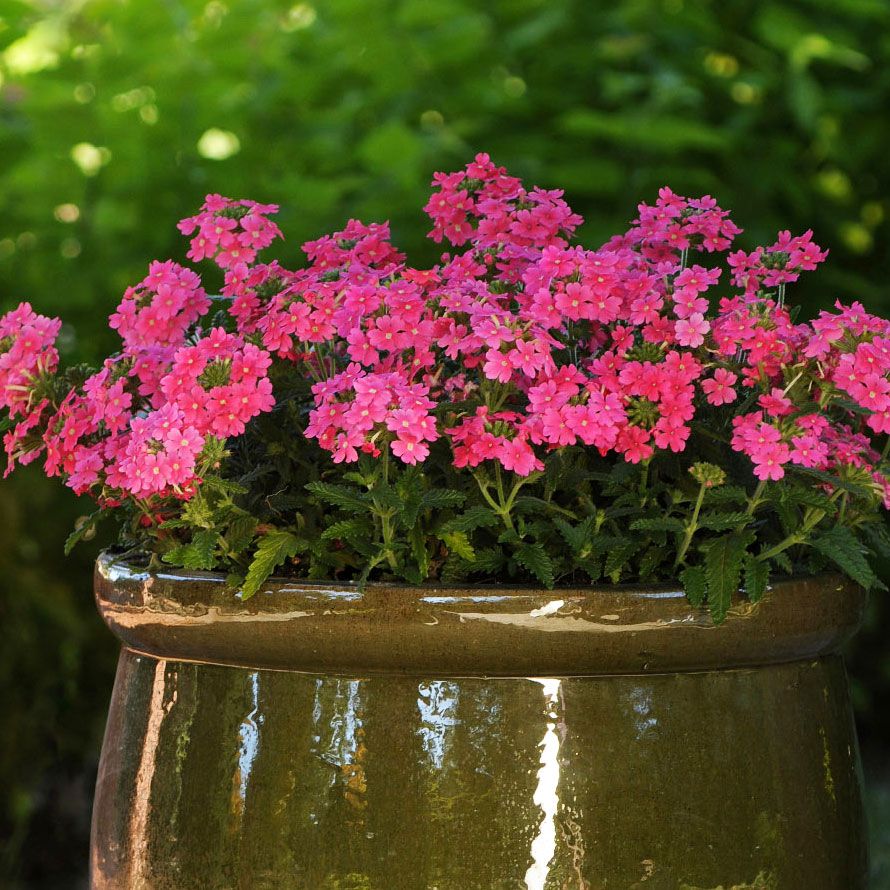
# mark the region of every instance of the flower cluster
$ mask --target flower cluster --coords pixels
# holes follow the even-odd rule
[[[183,234],[192,236],[188,258],[195,262],[208,258],[212,259],[221,269],[229,269],[241,264],[252,264],[256,258],[258,251],[270,245],[281,233],[277,225],[267,217],[279,211],[277,205],[266,205],[247,200],[235,201],[215,194],[208,195],[199,213],[180,222],[179,229]]]
[[[526,571],[543,580],[548,533],[539,520],[513,521],[522,487],[542,485],[541,494],[527,497],[564,517],[587,516],[586,532],[661,503],[662,515],[613,528],[613,549],[633,531],[676,534],[674,571],[689,569],[714,541],[694,542],[703,530],[728,531],[747,549],[760,534],[760,559],[790,568],[783,555],[836,514],[853,527],[890,496],[885,436],[890,435],[890,324],[854,303],[800,323],[786,305],[785,288],[827,259],[809,231],[747,251],[732,248],[741,231],[710,196],[686,198],[664,187],[653,204],[643,203],[627,231],[594,248],[571,241],[581,221],[558,190],[530,189],[480,153],[463,171],[435,176],[427,211],[433,240],[451,247],[431,269],[413,268],[391,243],[389,226],[351,220],[343,229],[304,245],[307,264],[296,270],[257,258],[281,233],[271,218],[277,207],[210,195],[199,213],[179,223],[194,261],[210,258],[224,273],[220,297],[210,300],[197,274],[172,261],[152,263],[147,277],[127,291],[109,322],[121,337],[121,350],[93,375],[72,380],[57,373],[59,320],[43,318],[25,304],[0,319],[0,400],[15,422],[5,437],[9,468],[44,453],[46,471],[105,504],[129,504],[143,515],[176,517],[177,503],[199,494],[207,478],[230,480],[247,504],[278,504],[297,476],[317,487],[334,465],[358,465],[343,474],[367,490],[329,496],[335,506],[368,504],[375,526],[340,524],[325,533],[341,556],[318,556],[319,571],[335,570],[349,546],[398,575],[409,550],[424,578],[442,561],[413,531],[425,503],[452,503],[458,495],[393,499],[391,481],[420,467],[455,490],[467,485],[494,519],[463,519],[440,537],[469,564],[476,550],[457,535],[501,521],[506,530],[486,552],[491,571]],[[638,472],[639,505],[616,501],[613,515],[597,506],[596,496],[566,490],[557,503],[553,466],[579,462],[581,480]],[[746,511],[700,517],[705,492],[728,481],[746,498]],[[789,506],[769,507],[775,485],[797,488],[803,532],[772,541],[789,522]],[[657,576],[667,542],[656,537],[632,550],[646,554],[636,576]],[[274,440],[253,421],[275,410],[293,437]],[[594,577],[595,549],[579,546],[574,568]],[[267,470],[226,463],[226,450],[268,461]],[[403,504],[412,544],[393,543]],[[231,534],[222,531],[218,551],[232,559]],[[303,522],[322,501],[298,501]],[[380,552],[370,557],[366,537],[381,536]],[[615,554],[596,569],[615,577]],[[497,562],[502,545],[516,548],[509,562]],[[686,492],[691,480],[702,480],[698,499]],[[226,509],[245,512],[230,492]],[[277,524],[263,512],[254,522]]]

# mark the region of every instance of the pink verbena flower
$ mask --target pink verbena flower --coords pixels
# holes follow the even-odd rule
[[[268,353],[236,335],[227,333],[221,328],[215,328],[193,346],[183,347],[176,352],[170,371],[161,381],[161,390],[168,401],[180,411],[186,423],[198,430],[201,435],[212,434],[223,438],[242,434],[249,420],[272,409],[275,402],[267,372],[272,360]]]
[[[713,377],[703,380],[701,386],[706,395],[706,399],[710,405],[718,406],[732,403],[738,397],[734,387],[738,379],[737,375],[725,368],[717,368],[714,372]]]
[[[11,417],[26,417],[31,412],[35,389],[40,378],[51,374],[57,369],[59,357],[55,343],[61,327],[61,320],[36,314],[28,303],[21,303],[18,307],[0,318],[0,408],[7,408]]]
[[[209,308],[210,302],[196,273],[171,261],[151,263],[148,276],[137,285],[127,289],[121,302],[109,319],[110,328],[117,330],[127,349],[136,352],[148,347],[178,346],[184,342],[185,333]]]

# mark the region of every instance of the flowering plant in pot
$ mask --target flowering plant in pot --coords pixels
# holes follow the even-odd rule
[[[193,262],[208,260],[222,271],[219,296],[209,296],[197,274],[173,261],[155,262],[109,318],[122,346],[100,369],[60,368],[55,342],[61,324],[23,304],[0,320],[0,397],[7,414],[7,468],[42,458],[46,472],[98,504],[71,535],[72,546],[108,516],[120,526],[120,550],[99,560],[99,608],[125,643],[103,758],[94,824],[95,886],[224,886],[234,866],[222,840],[238,822],[242,867],[274,881],[289,873],[315,888],[362,874],[374,886],[492,886],[517,876],[528,884],[585,887],[604,867],[619,887],[657,873],[688,885],[791,886],[784,875],[806,873],[806,887],[860,886],[863,868],[855,747],[838,645],[857,624],[864,588],[880,587],[869,557],[890,547],[880,508],[890,506],[890,324],[853,303],[804,322],[786,302],[786,287],[827,259],[808,231],[750,251],[731,249],[740,231],[711,197],[688,199],[664,188],[623,233],[594,250],[572,242],[580,220],[557,191],[531,190],[481,154],[461,172],[436,175],[426,210],[448,251],[432,269],[413,268],[391,243],[387,225],[357,223],[303,246],[308,262],[296,270],[258,257],[279,235],[274,206],[210,195],[198,215],[180,222]],[[332,756],[341,812],[304,788],[300,842],[282,840],[282,802],[251,805],[247,751],[270,751],[264,787],[293,788],[292,764],[319,760],[319,723],[351,726],[352,741]],[[629,744],[598,814],[549,798],[552,740],[582,799],[605,781],[580,751],[568,761],[566,736],[592,716]],[[738,814],[719,822],[734,844],[716,852],[712,838],[676,840],[649,820],[719,805],[712,781],[671,788],[666,768],[691,746],[697,753],[684,767],[738,776]],[[494,776],[506,769],[493,750],[504,746],[541,767],[524,803],[503,811],[496,856],[466,854],[493,801],[467,778],[487,756]],[[199,852],[180,834],[157,840],[182,811],[195,775],[216,772],[234,756],[237,766]],[[754,719],[763,738],[759,755],[790,778],[762,784],[747,753],[713,744],[714,732],[749,733]],[[410,820],[370,798],[409,762],[417,769],[400,793]],[[449,817],[423,809],[451,774],[465,792]],[[648,769],[653,810],[625,805],[631,776]],[[209,694],[239,730],[239,757],[225,743],[219,708],[200,709]],[[306,750],[266,740],[290,719]],[[406,857],[389,855],[397,827],[417,840]],[[791,797],[816,783],[823,794],[792,814]],[[437,853],[430,824],[449,831],[470,827]],[[825,837],[825,855],[803,858],[807,833]],[[378,739],[374,768],[369,727],[380,724],[400,738]],[[606,815],[621,822],[599,859]],[[324,834],[331,858],[305,853]],[[518,741],[537,720],[544,743]],[[555,677],[517,683],[487,677]],[[651,687],[628,676],[649,672]],[[199,727],[207,745],[189,743]]]

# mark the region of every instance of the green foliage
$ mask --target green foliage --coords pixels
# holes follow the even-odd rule
[[[249,567],[241,591],[242,599],[246,600],[256,594],[275,569],[287,560],[307,548],[307,543],[289,532],[282,530],[274,530],[260,538],[257,548]]]
[[[849,527],[838,525],[832,527],[813,540],[812,546],[825,556],[846,574],[867,590],[876,587],[886,588],[873,571],[866,557],[867,550],[854,534]]]
[[[734,533],[719,538],[709,544],[705,550],[705,573],[707,581],[707,602],[716,624],[722,622],[726,616],[732,600],[739,590],[741,569],[747,548],[754,536]]]

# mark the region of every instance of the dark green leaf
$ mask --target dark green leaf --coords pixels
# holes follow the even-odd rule
[[[698,523],[701,528],[713,531],[725,531],[740,527],[752,521],[752,517],[748,514],[743,512],[719,513],[714,512],[701,515]]]
[[[816,539],[811,542],[813,547],[833,562],[850,578],[867,590],[878,587],[883,588],[884,586],[877,577],[869,564],[865,554],[865,548],[849,527],[836,525]]]
[[[719,538],[710,543],[705,551],[705,567],[708,591],[708,603],[714,622],[718,624],[725,620],[732,598],[739,591],[741,567],[745,552],[753,537],[750,533],[740,533],[736,532]]]
[[[767,562],[758,560],[752,553],[746,553],[744,560],[744,581],[745,591],[750,601],[755,603],[760,600],[768,587],[769,577],[769,567]]]
[[[352,512],[366,513],[370,509],[371,499],[367,493],[346,486],[320,482],[311,482],[305,486],[310,491],[317,495],[322,501]]]
[[[75,546],[80,542],[84,540],[89,540],[94,537],[98,524],[105,518],[111,514],[110,510],[103,508],[95,511],[91,514],[79,519],[74,530],[68,536],[64,545],[64,555],[69,555]]]
[[[540,542],[524,543],[517,548],[514,555],[517,561],[526,569],[542,584],[548,588],[552,587],[554,582],[554,570],[553,563]]]
[[[275,530],[262,537],[259,542],[255,555],[250,565],[241,591],[242,599],[246,600],[254,595],[277,567],[300,552],[306,549],[307,543],[286,530]]]
[[[470,508],[462,514],[443,523],[439,530],[440,534],[455,531],[468,532],[483,527],[489,527],[499,524],[501,520],[489,507],[475,506]]]
[[[691,566],[683,570],[680,575],[680,579],[687,597],[691,604],[696,607],[700,607],[704,604],[707,594],[707,585],[706,576],[704,568],[697,566]]]
[[[644,518],[633,521],[630,526],[631,530],[683,533],[685,529],[685,524],[678,519],[670,517],[659,517],[655,518]]]

